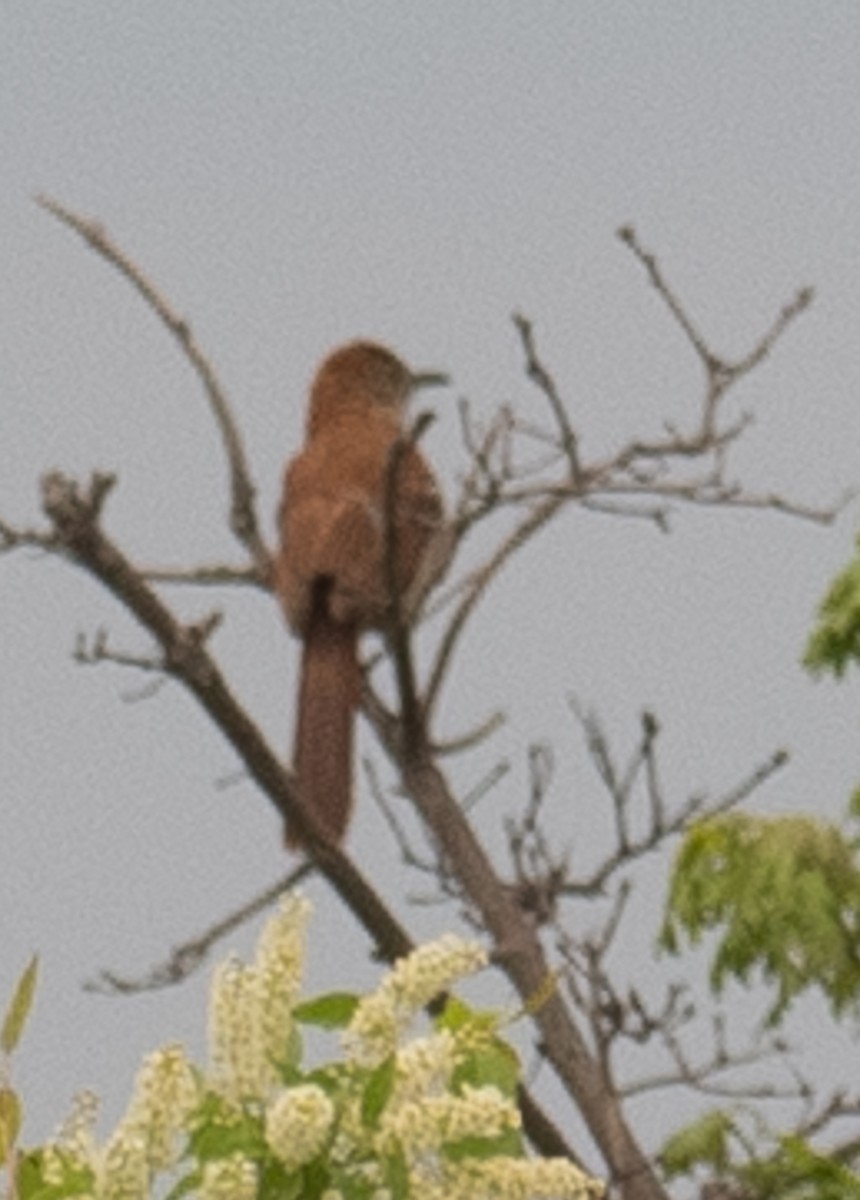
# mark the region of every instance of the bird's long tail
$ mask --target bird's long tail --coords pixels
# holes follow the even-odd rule
[[[312,812],[330,839],[337,843],[343,840],[352,810],[352,749],[355,712],[360,699],[361,677],[356,626],[335,621],[329,614],[324,589],[316,597],[304,641],[295,742],[294,764],[301,803]],[[300,849],[302,840],[295,825],[287,823],[286,842],[290,849]]]

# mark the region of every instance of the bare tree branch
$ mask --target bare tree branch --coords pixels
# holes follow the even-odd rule
[[[162,963],[156,965],[143,977],[120,976],[116,972],[102,969],[96,978],[85,982],[83,990],[104,994],[132,994],[159,989],[181,983],[199,968],[217,943],[268,908],[285,892],[295,887],[315,869],[313,863],[305,861],[257,896],[207,929],[201,934],[173,948],[168,958]]]
[[[571,706],[583,729],[591,759],[613,807],[616,826],[615,848],[583,878],[575,880],[567,879],[559,888],[559,895],[572,896],[600,895],[615,872],[686,830],[691,823],[704,815],[713,816],[738,806],[788,763],[788,753],[783,750],[776,750],[736,785],[714,799],[703,793],[694,795],[668,815],[662,794],[658,791],[654,744],[658,729],[650,715],[643,716],[643,738],[623,776],[619,776],[602,726],[594,715],[585,713],[571,700]],[[626,817],[634,786],[645,769],[650,820],[647,830],[637,838],[629,835]]]
[[[580,491],[582,481],[582,474],[579,461],[578,442],[565,406],[559,395],[555,382],[539,358],[536,351],[532,323],[520,314],[514,314],[513,322],[519,334],[525,355],[527,374],[535,383],[548,400],[558,425],[560,442],[568,461],[572,491]]]
[[[321,872],[374,941],[379,956],[390,963],[408,954],[414,946],[405,930],[348,855],[317,829],[315,814],[305,812],[295,794],[292,778],[272,753],[253,722],[234,697],[206,645],[209,626],[181,625],[99,526],[101,510],[114,481],[112,476],[95,475],[85,490],[57,472],[43,480],[43,507],[52,527],[53,547],[95,578],[128,609],[151,634],[160,647],[165,671],[193,695],[236,751],[246,770],[282,816],[287,815],[298,826],[315,868]],[[519,1096],[526,1133],[545,1154],[563,1153],[575,1160],[572,1150],[534,1099],[523,1088]],[[200,944],[180,956],[180,965],[170,964],[155,973],[160,978],[192,960]],[[108,980],[103,972],[102,983],[126,987],[129,982],[111,974]],[[205,950],[220,934],[211,932],[201,940]]]
[[[83,218],[64,205],[44,194],[34,197],[38,205],[74,231],[98,254],[119,271],[134,287],[174,337],[201,381],[221,435],[228,462],[231,484],[230,529],[249,552],[260,580],[268,580],[271,568],[270,556],[260,532],[255,506],[256,489],[253,483],[242,440],[225,392],[210,361],[199,346],[187,320],[181,317],[139,267],[113,241],[100,223]]]
[[[646,518],[667,529],[670,514],[681,504],[770,510],[819,522],[832,520],[837,508],[817,508],[748,488],[728,475],[729,452],[749,426],[749,414],[728,419],[721,404],[731,387],[760,365],[813,297],[810,288],[799,291],[745,356],[731,363],[714,353],[632,227],[618,233],[637,259],[704,368],[704,389],[686,433],[668,424],[657,437],[634,437],[600,460],[588,461],[554,375],[538,353],[532,322],[515,315],[527,377],[545,397],[549,410],[523,421],[505,405],[486,423],[477,422],[466,400],[460,403],[461,432],[469,460],[455,503],[448,553],[452,554],[476,528],[499,518],[493,546],[475,567],[427,611],[443,620],[426,688],[419,687],[412,656],[411,627],[415,615],[389,567],[393,620],[386,647],[394,666],[399,703],[389,708],[366,682],[362,706],[432,837],[435,860],[415,854],[374,773],[370,778],[405,858],[461,907],[463,917],[491,937],[494,960],[507,975],[535,1024],[542,1052],[584,1119],[623,1200],[665,1200],[665,1192],[623,1115],[623,1096],[676,1082],[728,1096],[723,1072],[746,1061],[728,1053],[716,1026],[713,1054],[690,1060],[680,1038],[689,1013],[682,989],[670,988],[661,1010],[651,1012],[636,991],[616,988],[607,964],[632,892],[623,870],[705,813],[722,812],[740,802],[784,764],[784,753],[775,753],[732,789],[713,799],[701,794],[673,807],[664,797],[657,755],[658,722],[645,713],[633,754],[619,764],[596,717],[578,713],[590,756],[614,817],[609,851],[579,879],[544,827],[545,805],[555,775],[552,752],[539,744],[529,751],[529,791],[523,816],[507,823],[512,879],[500,878],[464,812],[507,768],[504,763],[490,772],[465,802],[457,800],[436,761],[442,753],[467,750],[486,729],[446,746],[433,737],[432,717],[470,617],[511,558],[571,503],[605,515]],[[231,478],[231,528],[250,556],[250,565],[136,569],[103,533],[99,516],[114,479],[95,474],[86,489],[55,473],[42,485],[48,531],[20,530],[0,521],[0,551],[27,547],[68,557],[115,595],[154,637],[158,652],[146,657],[111,649],[103,632],[77,648],[80,662],[111,662],[178,681],[191,693],[232,744],[244,768],[278,810],[295,819],[316,865],[390,960],[411,949],[407,934],[348,856],[327,842],[293,796],[292,781],[230,691],[210,651],[218,615],[183,625],[173,616],[151,584],[269,585],[270,561],[255,513],[255,491],[236,422],[210,362],[181,318],[135,263],[117,247],[99,225],[42,196],[37,203],[77,233],[133,285],[174,337],[204,386],[224,446]],[[274,894],[273,890],[181,947],[140,981],[103,971],[98,986],[121,990],[167,985],[193,970],[220,937]],[[670,1069],[622,1086],[616,1082],[612,1059],[616,1045],[661,1038]],[[562,904],[608,896],[602,926],[588,937],[568,938],[560,924]],[[572,1151],[525,1091],[520,1096],[527,1131],[544,1153]],[[392,497],[399,455],[411,444],[407,438],[392,456],[387,514],[390,546],[397,533]],[[544,928],[556,933],[556,953],[565,965],[565,995],[540,937]]]
[[[149,582],[182,585],[205,586],[254,586],[269,591],[270,586],[268,578],[263,578],[256,567],[234,567],[216,564],[191,568],[145,567],[141,568],[141,576]]]

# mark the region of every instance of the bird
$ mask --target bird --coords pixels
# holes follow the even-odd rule
[[[286,466],[278,518],[280,541],[274,569],[275,590],[290,627],[302,641],[293,763],[300,803],[327,840],[339,845],[345,837],[353,804],[352,761],[355,720],[362,684],[358,639],[364,631],[387,629],[398,612],[408,615],[439,570],[432,551],[445,522],[440,489],[430,466],[406,431],[407,403],[418,388],[449,382],[441,372],[413,372],[391,350],[375,342],[359,340],[336,349],[319,365],[310,390],[304,447]],[[289,849],[302,850],[305,844],[294,822],[286,821],[285,840]]]

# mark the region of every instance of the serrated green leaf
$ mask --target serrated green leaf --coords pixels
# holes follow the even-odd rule
[[[15,1091],[7,1087],[1,1087],[0,1092],[0,1167],[6,1164],[11,1149],[16,1143],[20,1129],[22,1116],[22,1109],[20,1101]]]
[[[855,555],[854,560],[836,576],[820,605],[817,624],[808,641],[804,657],[804,664],[811,673],[819,675],[828,670],[838,678],[842,678],[850,664],[860,662],[860,555]]]
[[[663,948],[677,952],[683,933],[693,946],[714,931],[719,936],[711,968],[712,988],[719,993],[730,978],[748,986],[756,974],[777,991],[767,1021],[778,1025],[792,1001],[805,990],[820,988],[837,1019],[850,1012],[860,1015],[860,968],[851,931],[860,927],[860,871],[855,840],[849,839],[834,825],[807,816],[767,818],[735,813],[704,820],[690,830],[675,862],[662,939]]]
[[[295,1007],[292,1014],[295,1021],[304,1024],[316,1025],[326,1028],[344,1028],[352,1018],[360,1000],[353,993],[339,992],[332,992],[305,1002]]]
[[[729,1140],[735,1127],[731,1117],[722,1110],[712,1110],[693,1123],[676,1132],[665,1143],[659,1156],[662,1167],[669,1178],[689,1173],[699,1166],[706,1166],[718,1173],[724,1172],[730,1161]]]
[[[860,1178],[835,1157],[817,1152],[808,1142],[797,1136],[781,1138],[777,1151],[770,1157],[739,1166],[734,1173],[741,1183],[751,1187],[750,1194],[771,1197],[790,1197],[799,1200],[860,1200]]]
[[[382,1111],[390,1098],[394,1086],[396,1066],[393,1054],[385,1060],[370,1074],[362,1095],[361,1110],[362,1123],[367,1127],[371,1128],[375,1126]]]
[[[38,976],[38,955],[34,955],[18,980],[12,999],[7,1009],[0,1034],[0,1049],[7,1054],[12,1053],[18,1045],[31,1008]]]

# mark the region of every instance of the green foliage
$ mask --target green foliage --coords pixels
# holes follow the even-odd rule
[[[45,1169],[46,1155],[42,1149],[38,1149],[23,1156],[18,1166],[17,1183],[19,1200],[63,1200],[67,1197],[92,1195],[94,1184],[94,1172],[92,1167],[83,1165],[66,1156],[57,1156],[48,1179]]]
[[[293,1010],[293,1018],[296,1022],[330,1029],[345,1028],[352,1018],[359,1003],[359,997],[350,992],[329,993],[298,1005]]]
[[[773,1157],[752,1162],[738,1173],[739,1177],[748,1187],[757,1200],[860,1200],[860,1178],[833,1157],[818,1153],[804,1139],[797,1137],[781,1138]]]
[[[489,1159],[501,1156],[509,1158],[521,1158],[524,1154],[522,1139],[519,1133],[513,1130],[509,1130],[493,1138],[467,1137],[445,1143],[442,1149],[445,1157],[448,1161],[456,1163],[471,1160]]]
[[[361,1102],[361,1122],[367,1127],[374,1127],[378,1122],[381,1114],[391,1098],[394,1088],[396,1076],[396,1060],[394,1055],[390,1055],[371,1072],[364,1087]]]
[[[6,1012],[0,1032],[0,1050],[6,1054],[11,1054],[17,1047],[32,1006],[38,974],[38,956],[34,955],[20,977]]]
[[[808,642],[804,658],[805,665],[814,673],[832,672],[838,679],[843,676],[849,664],[860,662],[860,537],[857,539],[857,557],[837,575],[820,605],[817,624]]]
[[[22,1111],[20,1101],[15,1091],[8,1087],[0,1087],[0,1167],[6,1164],[17,1140],[21,1125]]]
[[[489,1040],[485,1047],[476,1050],[454,1069],[453,1081],[456,1086],[468,1085],[475,1088],[491,1086],[496,1088],[502,1095],[511,1098],[515,1096],[520,1077],[520,1066],[518,1056],[511,1046],[500,1038],[496,1037]]]
[[[805,817],[763,818],[734,813],[702,821],[690,831],[675,861],[660,944],[670,952],[678,953],[682,933],[694,944],[710,931],[718,931],[718,943],[711,970],[711,984],[718,993],[730,977],[747,985],[756,969],[777,992],[767,1020],[776,1025],[794,998],[807,989],[820,988],[836,1016],[860,1011],[860,961],[856,950],[860,928],[860,871],[857,864],[857,846],[832,825]]]
[[[732,1192],[756,1200],[860,1200],[860,1178],[834,1157],[820,1153],[806,1140],[796,1136],[773,1138],[759,1127],[755,1140],[745,1135],[740,1126],[741,1113],[732,1115],[722,1110],[712,1110],[669,1138],[661,1151],[660,1162],[667,1179],[692,1175],[698,1170],[704,1170],[709,1179],[717,1179],[735,1185]]]
[[[706,1166],[718,1176],[723,1176],[731,1162],[730,1140],[735,1128],[732,1118],[721,1110],[713,1110],[675,1133],[665,1142],[660,1155],[661,1165],[667,1177],[671,1178],[692,1173],[696,1167]]]
[[[447,1030],[453,1033],[471,1033],[474,1044],[472,1052],[458,1063],[453,1072],[453,1084],[460,1088],[467,1085],[474,1087],[494,1086],[503,1096],[514,1098],[522,1072],[519,1057],[513,1047],[498,1034],[499,1018],[497,1013],[472,1009],[453,995],[448,998],[442,1013],[435,1020],[436,1030]]]
[[[16,1147],[23,1116],[23,1108],[19,1097],[8,1081],[8,1068],[6,1060],[18,1047],[32,1007],[38,975],[38,956],[34,955],[20,976],[6,1010],[0,1031],[0,1120],[0,1169],[16,1160]]]

